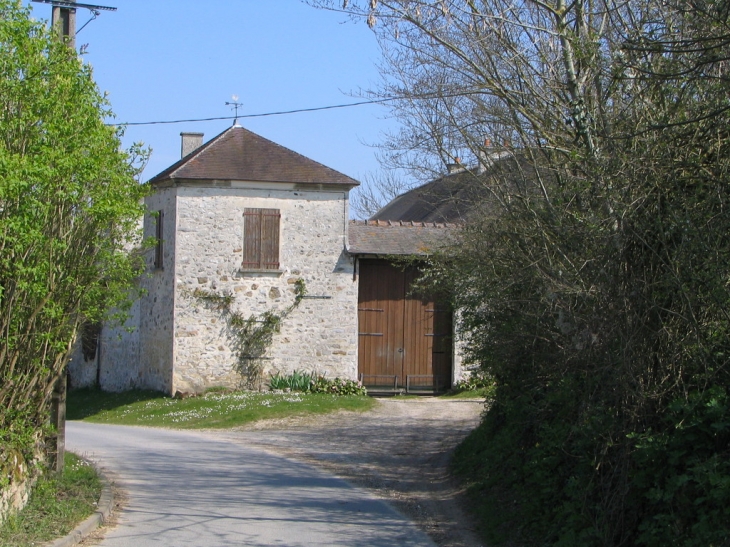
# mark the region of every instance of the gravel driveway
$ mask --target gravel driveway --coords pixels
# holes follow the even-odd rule
[[[410,517],[441,547],[477,547],[483,545],[473,532],[473,523],[463,511],[463,492],[448,474],[448,465],[453,449],[478,423],[484,404],[479,400],[447,400],[434,398],[378,399],[378,405],[371,411],[364,413],[343,412],[319,417],[260,422],[245,428],[209,431],[205,434],[268,451],[318,466],[354,484],[371,490]]]

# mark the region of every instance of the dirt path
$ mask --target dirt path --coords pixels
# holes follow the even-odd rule
[[[473,524],[462,509],[463,493],[459,487],[448,475],[448,463],[454,447],[477,425],[484,404],[478,400],[447,400],[432,398],[402,399],[379,399],[376,408],[366,413],[339,413],[322,417],[263,422],[242,429],[207,432],[214,436],[256,447],[303,461],[325,469],[388,500],[425,530],[440,547],[478,547],[482,545],[473,532]]]

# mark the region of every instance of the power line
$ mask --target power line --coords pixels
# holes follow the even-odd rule
[[[384,99],[377,99],[352,103],[300,109],[253,114],[239,115],[238,118],[251,118],[290,114],[319,111],[351,107],[372,104],[377,104],[397,100],[394,98],[386,98]],[[140,122],[112,123],[107,123],[107,125],[139,126],[144,125],[170,124],[213,121],[226,120],[234,119],[234,116],[187,119]]]
[[[254,114],[241,115],[237,118],[252,118],[329,110],[373,104],[380,104],[402,100],[418,100],[441,99],[474,95],[480,95],[485,92],[480,89],[465,89],[453,92],[436,92],[417,94],[413,94],[409,96],[394,97],[390,97],[343,104],[325,106]],[[143,122],[109,123],[105,125],[116,126],[133,126],[167,124],[199,122],[226,120],[231,120],[236,118],[235,116],[223,116],[221,117],[200,118],[173,120],[166,120]]]

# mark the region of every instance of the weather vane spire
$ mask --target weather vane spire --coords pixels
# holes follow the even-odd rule
[[[239,100],[238,95],[233,94],[231,102],[226,101],[225,105],[229,105],[232,106],[235,112],[235,117],[233,125],[234,127],[239,125],[238,122],[238,109],[243,106],[243,103],[238,102]]]

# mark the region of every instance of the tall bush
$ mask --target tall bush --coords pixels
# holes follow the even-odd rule
[[[473,209],[456,247],[430,273],[439,287],[449,286],[463,318],[468,356],[496,380],[496,396],[478,432],[482,448],[470,471],[489,494],[509,496],[510,503],[493,503],[493,511],[513,523],[526,543],[536,545],[725,545],[730,535],[728,413],[730,314],[729,116],[730,11],[721,0],[575,0],[444,0],[345,1],[351,13],[365,17],[384,44],[384,86],[374,94],[394,100],[394,113],[404,121],[403,129],[388,140],[389,160],[398,167],[436,171],[457,157],[474,168],[474,186],[481,189],[483,204]]]
[[[0,333],[0,445],[18,438],[10,425],[19,415],[35,429],[47,421],[49,401],[54,383],[62,374],[81,322],[102,320],[113,305],[122,310],[140,263],[128,250],[135,242],[145,188],[136,181],[139,148],[127,153],[120,148],[119,131],[103,123],[111,114],[108,103],[94,83],[90,67],[77,59],[77,55],[41,23],[32,20],[19,1],[0,0]]]

